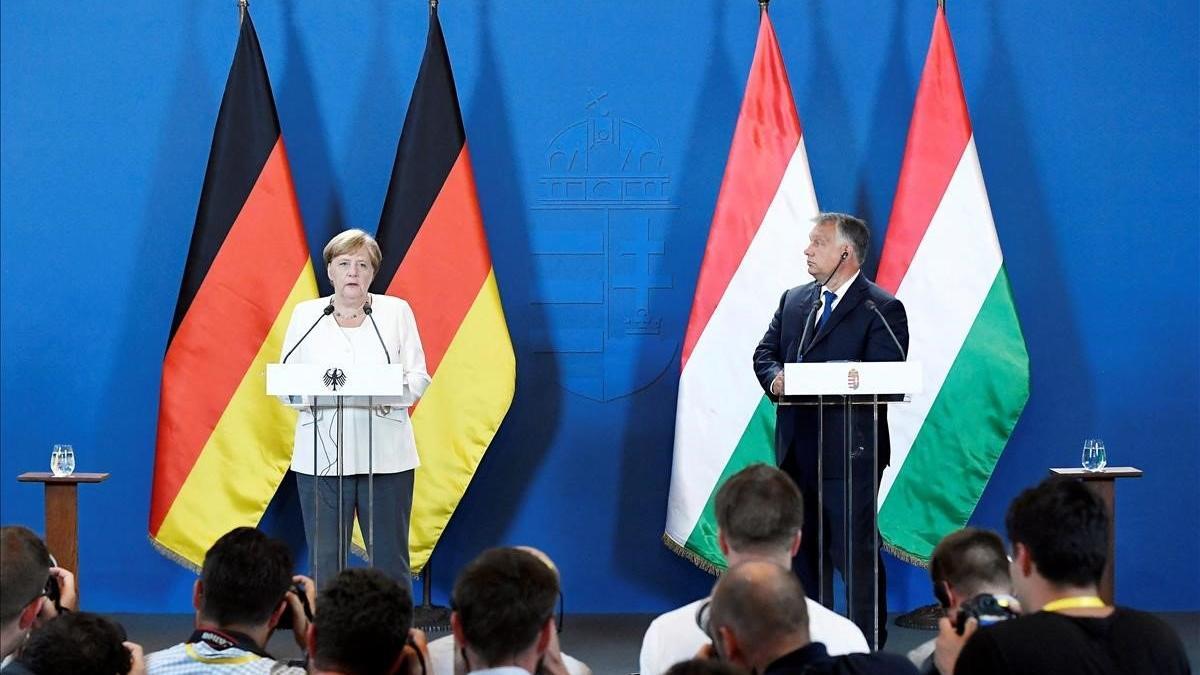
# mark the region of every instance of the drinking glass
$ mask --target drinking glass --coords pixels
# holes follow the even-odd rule
[[[59,477],[69,476],[75,471],[75,458],[73,448],[70,444],[57,444],[52,447],[51,464],[51,471],[54,476]]]
[[[1107,463],[1106,449],[1103,441],[1099,439],[1088,439],[1084,441],[1082,453],[1082,466],[1087,471],[1101,471],[1106,467]]]

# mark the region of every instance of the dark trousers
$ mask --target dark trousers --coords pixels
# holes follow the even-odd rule
[[[341,479],[342,555],[339,561],[338,482],[337,477],[319,477],[297,473],[296,477],[306,535],[311,550],[315,540],[320,546],[310,563],[310,572],[320,589],[346,565],[345,553],[349,553],[354,515],[358,515],[364,538],[371,552],[369,528],[371,505],[367,475],[348,475]],[[411,590],[408,537],[413,496],[414,470],[399,473],[375,474],[373,481],[374,505],[378,506],[374,520],[375,539],[372,565]],[[315,531],[319,521],[320,532]]]
[[[820,600],[819,562],[824,558],[824,604],[829,607],[834,605],[833,580],[835,570],[841,573],[844,580],[852,580],[853,593],[849,600],[849,618],[861,629],[869,644],[872,640],[876,606],[879,613],[879,649],[886,643],[887,632],[886,575],[880,551],[874,544],[876,498],[874,487],[882,473],[883,467],[878,467],[874,482],[871,475],[874,468],[869,451],[854,457],[853,485],[851,491],[851,540],[852,561],[849,572],[846,564],[844,480],[841,453],[835,453],[836,460],[826,453],[826,462],[839,462],[837,467],[825,466],[823,515],[818,508],[818,494],[815,469],[811,467],[801,470],[795,459],[795,452],[788,452],[781,467],[801,488],[804,504],[804,522],[799,555],[794,559],[793,566],[809,597]],[[824,521],[824,548],[822,552],[818,524],[818,516]],[[877,588],[872,588],[875,563],[879,571]]]

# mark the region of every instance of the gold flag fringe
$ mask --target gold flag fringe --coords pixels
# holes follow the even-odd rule
[[[704,571],[715,576],[719,576],[724,570],[705,558],[677,543],[666,534],[664,533],[662,540],[664,544],[670,551],[692,563]]]
[[[157,552],[165,557],[197,574],[201,572],[202,567],[184,556],[167,547],[156,540],[150,535],[146,535],[152,546]]]
[[[925,569],[929,569],[929,563],[928,559],[922,558],[901,549],[888,541],[884,540],[881,545],[888,553],[901,560],[912,565]]]

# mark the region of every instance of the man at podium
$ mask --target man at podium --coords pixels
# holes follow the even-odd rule
[[[904,361],[908,346],[907,318],[901,301],[867,279],[860,271],[868,253],[869,231],[863,220],[841,213],[821,213],[815,219],[804,253],[813,282],[785,291],[769,327],[754,353],[754,369],[761,386],[774,400],[783,394],[785,362]],[[832,569],[845,573],[844,508],[843,494],[847,465],[843,406],[790,405],[777,407],[776,462],[796,481],[805,498],[805,522],[800,555],[795,558],[797,573],[808,593],[816,598],[824,581],[827,601],[831,601]],[[872,455],[875,445],[871,407],[854,410],[852,436],[851,536],[853,596],[850,600],[850,615],[868,637],[872,634],[872,577],[877,554],[874,543],[875,485],[891,455],[885,406],[879,408],[878,463]],[[880,619],[879,648],[885,642],[886,601],[883,566],[879,560],[878,602]],[[824,456],[820,473],[824,492],[824,515],[818,510],[818,426],[823,429]],[[818,521],[823,516],[825,551],[819,551]],[[824,556],[825,580],[818,580],[818,561]]]
[[[306,535],[311,547],[316,548],[313,575],[318,584],[334,577],[345,564],[345,552],[349,551],[353,520],[357,513],[365,537],[370,537],[367,524],[372,518],[376,541],[368,543],[373,565],[410,589],[408,537],[415,469],[420,463],[408,410],[431,383],[414,315],[408,303],[399,298],[368,293],[382,254],[373,236],[355,228],[336,235],[324,248],[323,255],[334,291],[332,296],[299,303],[291,316],[283,347],[284,362],[342,366],[372,364],[401,364],[405,370],[402,396],[368,405],[366,398],[347,397],[343,400],[340,429],[332,402],[319,401],[315,413],[309,401],[293,401],[299,409],[291,468],[296,476]]]

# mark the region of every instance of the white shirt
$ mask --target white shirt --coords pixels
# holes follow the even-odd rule
[[[351,407],[343,409],[341,475],[367,474],[370,466],[375,473],[396,473],[416,468],[420,464],[408,409],[424,393],[430,382],[414,315],[408,303],[401,299],[384,295],[373,295],[372,300],[373,315],[356,328],[342,328],[332,315],[323,317],[309,335],[300,342],[301,337],[321,316],[330,299],[324,298],[299,303],[294,310],[284,340],[281,359],[299,342],[287,363],[312,363],[336,367],[391,363],[404,366],[403,395],[369,411],[365,408],[367,400],[360,397],[346,397],[344,404]],[[300,413],[295,432],[292,471],[310,475],[338,475],[336,416],[332,408],[319,406],[317,411],[316,466],[314,471],[313,411],[306,405],[299,406]]]
[[[837,307],[850,287],[859,276],[862,271],[857,271],[837,289],[830,289],[822,288],[819,293],[820,301],[815,315],[818,321],[824,312],[825,296],[824,291],[831,291],[836,295],[832,304],[831,313],[835,311]]]
[[[454,675],[455,644],[453,635],[447,635],[428,643],[429,659],[429,671],[435,675]],[[563,663],[566,667],[569,675],[591,675],[591,670],[579,660],[564,653],[561,655]],[[526,672],[518,668],[512,672],[519,673]],[[495,672],[494,670],[474,672]]]
[[[702,646],[711,642],[695,623],[696,612],[708,598],[704,598],[659,616],[648,627],[643,640],[640,657],[640,675],[661,675],[677,662],[693,658]],[[852,622],[806,597],[811,641],[824,643],[830,655],[870,652],[862,631]]]

